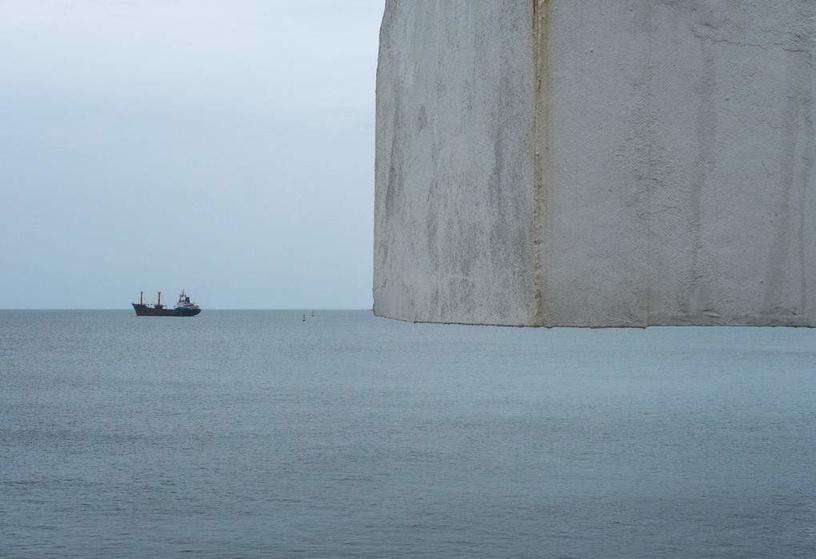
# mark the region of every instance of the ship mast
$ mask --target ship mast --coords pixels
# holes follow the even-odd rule
[[[161,307],[161,291],[158,291],[158,296],[157,307]]]
[[[140,305],[143,305],[143,291],[140,291]]]

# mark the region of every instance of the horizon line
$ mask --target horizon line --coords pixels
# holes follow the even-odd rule
[[[326,308],[314,307],[309,307],[295,308],[215,308],[201,309],[208,311],[372,311],[373,308],[324,307]],[[131,311],[134,309],[116,308],[74,308],[60,307],[54,308],[33,307],[29,308],[0,308],[0,312],[7,311]]]

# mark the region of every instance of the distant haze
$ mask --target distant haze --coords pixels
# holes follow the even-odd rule
[[[90,1],[6,0],[0,8],[0,308],[127,308],[143,289],[151,299],[159,288],[171,299],[184,287],[205,308],[369,308],[371,304],[374,85],[378,28],[383,6],[381,0]]]

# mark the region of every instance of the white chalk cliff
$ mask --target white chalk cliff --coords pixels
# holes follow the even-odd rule
[[[814,167],[814,41],[816,37],[816,3],[808,0],[387,0],[381,32],[377,89],[374,308],[377,315],[415,321],[550,326],[640,326],[677,324],[816,325],[816,197]]]

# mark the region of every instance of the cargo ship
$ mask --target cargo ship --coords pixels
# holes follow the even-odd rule
[[[140,292],[140,303],[132,303],[137,316],[158,316],[181,317],[197,316],[201,311],[200,307],[191,301],[189,296],[182,290],[175,308],[166,308],[161,302],[161,291],[158,292],[157,304],[151,305],[145,304],[143,300],[143,292]]]

